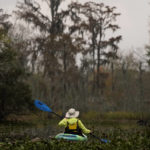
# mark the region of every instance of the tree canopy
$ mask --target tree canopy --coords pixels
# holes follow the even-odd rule
[[[15,50],[15,47],[9,35],[9,31],[11,27],[11,23],[7,20],[9,15],[3,13],[3,10],[1,10],[0,13],[0,61],[0,119],[2,119],[8,115],[8,114],[15,113],[27,110],[30,108],[31,100],[32,99],[31,95],[31,91],[28,84],[24,81],[27,75],[25,71],[25,69],[22,65],[19,59],[19,54],[17,50]]]

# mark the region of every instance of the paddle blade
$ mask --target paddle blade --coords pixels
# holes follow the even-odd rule
[[[108,143],[110,143],[110,140],[105,139],[101,139],[101,142]]]
[[[35,106],[39,109],[43,111],[49,112],[53,112],[52,111],[47,105],[42,102],[38,100],[35,100],[34,103]]]

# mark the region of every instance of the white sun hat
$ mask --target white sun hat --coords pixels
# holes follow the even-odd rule
[[[70,108],[66,114],[65,117],[68,118],[77,118],[79,115],[79,111],[77,111],[73,108]]]

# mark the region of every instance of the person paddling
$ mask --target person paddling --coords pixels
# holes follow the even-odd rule
[[[64,119],[60,121],[58,125],[60,126],[64,126],[65,128],[65,133],[74,134],[83,136],[83,132],[85,134],[87,134],[91,133],[91,130],[87,129],[83,124],[81,121],[81,120],[78,119],[79,113],[79,111],[77,111],[73,108],[70,108],[66,114]]]

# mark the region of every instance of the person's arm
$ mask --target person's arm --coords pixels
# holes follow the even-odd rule
[[[67,124],[67,119],[65,117],[64,119],[60,121],[58,125],[61,126],[65,126],[66,128]]]
[[[83,124],[80,119],[79,121],[78,119],[78,124],[83,133],[87,134],[92,132],[90,131],[92,130],[87,129]]]

